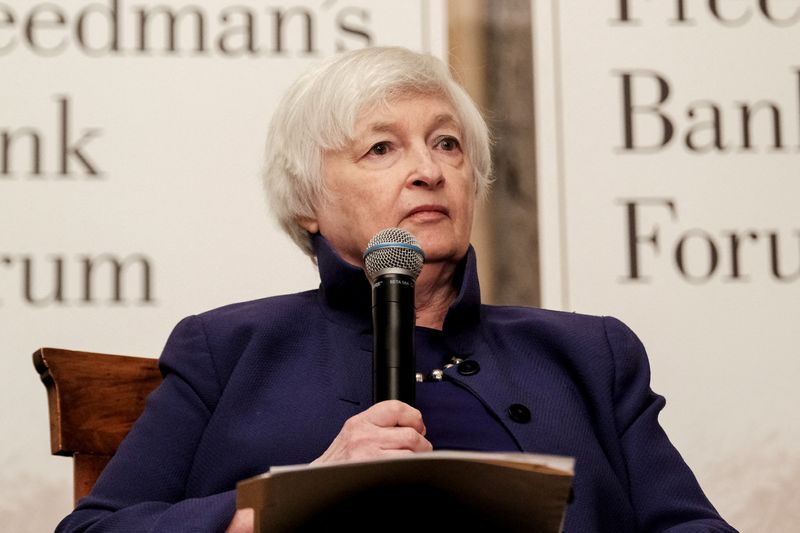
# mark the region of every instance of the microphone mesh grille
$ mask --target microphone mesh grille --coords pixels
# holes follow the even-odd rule
[[[365,269],[370,280],[374,280],[381,271],[389,269],[399,269],[406,270],[416,280],[423,267],[424,254],[415,236],[409,232],[400,228],[387,228],[379,232],[370,240],[364,253]]]

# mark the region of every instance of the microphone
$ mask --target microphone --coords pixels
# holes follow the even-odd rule
[[[387,228],[379,232],[370,240],[364,253],[365,270],[372,286],[373,342],[373,403],[396,398],[414,407],[416,380],[414,341],[415,319],[415,282],[423,267],[424,255],[415,236],[401,228]]]

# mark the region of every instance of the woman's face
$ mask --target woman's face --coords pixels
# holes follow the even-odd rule
[[[355,127],[354,141],[343,150],[325,153],[323,157],[323,174],[327,193],[313,218],[301,220],[303,227],[312,233],[319,231],[346,261],[359,266],[363,264],[362,254],[370,238],[385,227],[401,227],[417,237],[426,255],[426,263],[459,261],[467,252],[473,216],[475,189],[472,166],[464,150],[462,129],[453,106],[444,98],[438,96],[410,95],[362,113]]]

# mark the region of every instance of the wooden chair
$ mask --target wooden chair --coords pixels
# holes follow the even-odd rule
[[[52,348],[41,348],[33,354],[34,364],[47,390],[52,454],[73,457],[75,502],[90,492],[101,472],[116,451],[119,445],[143,410],[146,396],[162,381],[155,359],[84,352]]]

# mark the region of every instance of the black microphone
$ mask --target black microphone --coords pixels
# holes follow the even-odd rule
[[[414,407],[416,380],[414,341],[415,319],[415,282],[423,266],[424,254],[416,238],[408,231],[398,228],[388,228],[379,232],[370,240],[364,253],[365,270],[372,284],[373,341],[373,403],[391,399],[400,400]]]

